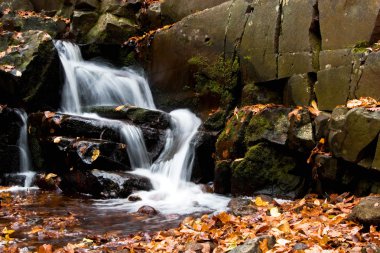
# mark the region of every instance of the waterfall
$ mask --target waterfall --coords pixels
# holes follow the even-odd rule
[[[25,111],[21,109],[14,109],[15,113],[20,117],[22,125],[21,125],[20,129],[19,138],[17,142],[17,146],[19,147],[20,152],[19,161],[20,173],[16,173],[25,177],[24,187],[30,187],[32,182],[33,177],[35,173],[31,171],[31,157],[28,143],[27,122],[27,115]]]
[[[142,191],[137,193],[143,200],[138,202],[131,202],[124,200],[113,200],[99,201],[99,206],[103,208],[124,208],[131,211],[136,211],[141,205],[150,205],[165,213],[191,213],[196,211],[215,210],[220,210],[226,207],[228,199],[214,194],[203,193],[200,187],[190,182],[191,171],[194,158],[194,147],[190,144],[201,123],[200,119],[188,110],[184,109],[171,111],[171,125],[167,132],[167,136],[164,149],[156,161],[152,163],[149,159],[141,131],[138,127],[118,122],[120,133],[127,144],[129,157],[134,173],[148,177],[152,182],[154,190],[148,192]],[[117,105],[128,104],[152,110],[156,109],[149,86],[145,78],[129,68],[116,69],[103,63],[83,60],[78,46],[69,42],[61,41],[55,41],[55,45],[58,51],[65,75],[65,81],[63,90],[61,110],[68,113],[81,114],[83,106],[106,105]],[[111,120],[103,119],[109,122]]]

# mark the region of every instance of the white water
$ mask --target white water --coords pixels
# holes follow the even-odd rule
[[[128,153],[134,173],[148,177],[152,182],[154,190],[148,192],[142,191],[134,193],[143,199],[137,202],[130,202],[124,199],[98,201],[98,206],[102,208],[119,208],[134,211],[144,205],[149,205],[164,213],[177,213],[182,214],[200,211],[219,211],[226,208],[229,198],[203,192],[199,186],[189,182],[194,158],[194,147],[190,144],[201,123],[200,119],[188,110],[180,109],[171,112],[171,126],[167,133],[166,143],[163,151],[157,160],[152,164],[148,157],[141,130],[135,126],[127,125],[119,126],[120,131],[128,147]],[[131,70],[125,68],[118,70],[98,62],[84,61],[77,46],[68,42],[56,41],[55,45],[58,51],[65,73],[65,81],[61,107],[64,112],[81,114],[81,107],[95,105],[116,105],[129,104],[150,109],[156,108],[147,82],[142,76]]]
[[[19,159],[20,173],[17,173],[17,175],[21,175],[26,177],[25,178],[24,187],[30,187],[35,174],[36,173],[31,171],[31,157],[28,143],[27,122],[27,116],[26,112],[20,109],[14,109],[14,110],[20,118],[21,120],[22,126],[21,124],[19,138],[17,142],[17,146],[19,147],[20,153]]]

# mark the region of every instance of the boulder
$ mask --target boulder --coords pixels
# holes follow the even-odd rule
[[[329,0],[319,0],[318,3],[320,23],[320,27],[322,39],[322,50],[330,50],[348,48],[353,47],[357,44],[364,41],[371,41],[373,32],[379,19],[378,15],[380,7],[380,3],[376,0],[367,0],[364,2],[361,0],[353,0],[348,2],[344,0],[331,1]],[[367,17],[364,20],[363,17]]]
[[[246,133],[248,125],[254,113],[250,110],[244,110],[244,108],[240,110],[228,120],[224,129],[217,139],[216,146],[216,159],[221,160],[236,159],[244,156],[245,150],[244,140]]]
[[[237,246],[237,247],[230,251],[230,253],[260,253],[263,251],[260,249],[260,245],[265,242],[266,242],[266,246],[269,250],[273,248],[276,243],[276,239],[274,236],[264,235],[246,241],[241,245]]]
[[[142,7],[143,1],[141,0],[130,0],[126,1],[118,0],[102,0],[100,4],[100,12],[103,13],[110,13],[116,16],[132,19],[135,19],[139,9]]]
[[[150,206],[144,206],[140,207],[137,211],[137,213],[150,216],[154,216],[158,214],[158,211],[152,207]]]
[[[145,177],[123,172],[107,172],[99,170],[86,170],[86,171],[75,168],[65,172],[63,171],[58,174],[62,180],[59,184],[60,189],[67,193],[81,193],[90,194],[95,197],[108,198],[125,198],[132,194],[134,191],[145,190],[150,190],[153,188],[149,179]]]
[[[59,100],[58,96],[59,84],[58,76],[59,66],[54,64],[59,60],[51,38],[47,33],[40,31],[29,31],[24,33],[9,32],[12,39],[8,41],[5,55],[0,58],[0,103],[14,104],[15,103],[27,102],[33,104],[49,104],[53,107]]]
[[[31,136],[30,140],[32,147],[32,154],[37,167],[43,166],[43,151],[44,141],[48,137],[54,142],[54,137],[59,136],[71,138],[80,138],[83,142],[90,141],[90,145],[86,147],[95,147],[103,143],[111,150],[105,151],[110,161],[113,161],[120,165],[124,164],[124,168],[129,165],[124,158],[122,145],[117,143],[126,143],[125,136],[121,133],[127,130],[122,122],[113,120],[89,118],[73,115],[48,112],[40,113],[35,113],[30,116],[30,132]],[[143,126],[141,129],[145,144],[149,153],[149,158],[152,160],[158,156],[165,145],[166,131],[162,129],[152,128]],[[92,157],[93,148],[90,148],[88,154],[81,158],[87,160]],[[71,149],[62,149],[67,153]],[[75,146],[72,150],[78,150]],[[86,155],[87,149],[84,149]],[[110,158],[114,156],[119,158]],[[100,139],[103,141],[95,141]]]
[[[267,140],[267,141],[283,145],[287,142],[288,138],[288,131],[290,126],[290,122],[288,116],[292,109],[283,107],[277,107],[273,108],[267,108],[254,115],[250,120],[245,134],[245,141],[246,146],[251,146],[260,141]]]
[[[135,21],[130,19],[119,17],[109,13],[103,13],[99,18],[97,22],[90,31],[86,34],[85,41],[88,43],[94,43],[117,44],[121,44],[128,40],[132,36],[136,35],[138,27],[135,23]]]
[[[138,22],[140,26],[143,31],[150,31],[162,27],[163,25],[161,14],[161,3],[159,2],[153,2],[146,8],[141,8],[138,14],[137,13],[138,21]]]
[[[377,111],[371,111],[364,108],[355,108],[348,111],[347,114],[343,114],[346,110],[338,108],[336,112],[333,112],[333,115],[331,123],[332,132],[330,132],[329,141],[329,145],[333,153],[337,157],[342,157],[344,160],[356,163],[364,159],[366,155],[370,155],[371,151],[365,149],[370,148],[373,142],[375,146],[380,129],[380,113]],[[336,116],[340,112],[344,112],[340,116]]]
[[[302,153],[308,153],[316,146],[311,116],[308,109],[302,109],[298,111],[296,116],[290,116],[290,125],[288,131],[288,138],[287,145],[291,150],[295,150]]]
[[[42,0],[30,0],[34,8],[34,11],[38,12],[42,12],[48,13],[53,15],[58,12],[62,9],[65,3],[65,0],[48,1]]]
[[[164,0],[161,4],[161,10],[162,8],[161,14],[166,23],[174,23],[180,20],[189,15],[203,10],[209,8],[214,7],[229,0],[206,0],[208,1],[200,0],[195,0],[191,1],[183,0]]]
[[[357,221],[366,225],[373,225],[377,226],[380,225],[380,197],[371,196],[369,197],[363,198],[358,205],[353,208],[351,213],[349,217],[351,219]]]
[[[233,162],[231,166],[232,167],[231,188],[232,194],[247,195],[258,193],[269,194],[267,195],[295,198],[301,194],[303,190],[304,184],[302,177],[295,175],[297,164],[294,158],[288,154],[284,149],[276,145],[266,143],[262,142],[250,147],[243,159],[238,159]]]
[[[73,12],[71,28],[72,32],[77,36],[78,43],[79,42],[83,41],[88,32],[91,30],[96,23],[99,17],[98,13],[94,11],[75,11]]]

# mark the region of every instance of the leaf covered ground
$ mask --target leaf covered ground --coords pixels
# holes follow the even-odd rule
[[[72,228],[81,225],[75,214],[69,213],[60,216],[56,215],[49,216],[49,210],[45,210],[47,215],[39,226],[30,226],[30,219],[34,215],[33,210],[23,208],[30,199],[2,191],[1,195],[0,222],[0,251],[5,253],[12,252],[64,253],[87,252],[228,252],[249,239],[264,235],[273,235],[276,239],[276,244],[271,250],[265,240],[258,245],[262,252],[376,252],[376,245],[380,245],[380,233],[378,228],[374,226],[364,226],[348,219],[353,207],[357,205],[361,199],[346,195],[332,195],[324,199],[319,199],[312,195],[300,200],[279,204],[275,202],[267,202],[259,197],[253,198],[250,205],[256,210],[253,214],[241,217],[225,212],[214,215],[204,215],[200,217],[187,217],[180,223],[178,227],[153,233],[140,232],[129,236],[123,237],[110,232],[101,235],[77,233]],[[51,244],[42,242],[47,238],[61,239],[65,241],[64,246]],[[28,244],[29,240],[42,241],[31,248]]]

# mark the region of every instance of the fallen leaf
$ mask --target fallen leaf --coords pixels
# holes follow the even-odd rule
[[[255,198],[255,205],[259,207],[264,207],[269,205],[269,203],[265,201],[259,196]]]

